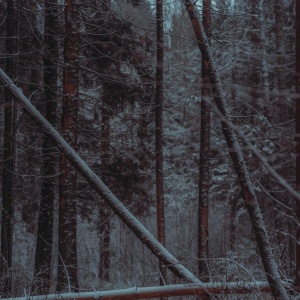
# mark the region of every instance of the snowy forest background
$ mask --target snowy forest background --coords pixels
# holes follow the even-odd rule
[[[11,265],[2,259],[0,278],[0,297],[45,294],[50,292],[104,290],[141,286],[159,285],[160,272],[157,258],[136,237],[93,190],[82,177],[69,167],[68,171],[74,173],[76,186],[70,195],[76,210],[76,219],[71,220],[75,226],[70,239],[61,241],[59,227],[59,199],[65,188],[61,187],[62,161],[58,150],[22,108],[1,86],[0,135],[2,206],[11,200]],[[138,0],[73,1],[78,4],[78,34],[71,43],[81,53],[76,59],[79,74],[78,96],[71,106],[77,119],[72,125],[77,137],[76,145],[72,142],[79,154],[123,203],[152,233],[156,236],[155,147],[155,100],[156,26],[154,1]],[[295,68],[295,1],[287,0],[224,1],[216,0],[211,3],[212,20],[210,44],[234,123],[283,178],[294,187],[296,180],[295,147],[295,95],[296,91]],[[198,274],[197,239],[198,235],[199,163],[200,148],[201,57],[189,17],[181,1],[164,1],[164,47],[165,53],[164,70],[163,139],[166,248],[194,274]],[[29,99],[60,132],[63,125],[63,71],[66,64],[64,51],[65,43],[64,1],[0,0],[0,67],[6,71]],[[266,279],[248,214],[244,206],[239,184],[222,132],[219,115],[211,108],[211,147],[209,161],[210,168],[208,217],[208,254],[206,260],[209,280],[215,282],[241,281],[246,282],[265,281]],[[273,253],[283,280],[294,281],[296,265],[296,238],[297,220],[295,199],[272,178],[262,163],[239,136],[248,169],[266,225]],[[63,271],[69,268],[69,262],[62,263],[58,251],[62,242],[66,245],[76,243],[75,252],[68,252],[77,282],[68,283]],[[43,241],[52,236],[44,246],[40,245],[39,217],[43,212],[54,230],[43,234]],[[5,251],[6,235],[6,224],[2,219],[1,244],[2,258]],[[252,295],[231,299],[263,299],[255,290]],[[179,283],[179,279],[169,272],[167,278],[168,284]],[[202,1],[196,1],[197,10],[202,11]],[[47,259],[49,265],[41,263]]]

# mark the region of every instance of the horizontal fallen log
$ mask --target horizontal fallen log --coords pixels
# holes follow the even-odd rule
[[[5,73],[0,67],[0,80],[6,88],[8,88],[16,98],[24,107],[26,111],[40,127],[43,131],[51,137],[58,147],[64,154],[77,171],[81,173],[81,174],[100,196],[120,218],[135,234],[141,241],[159,260],[163,262],[170,271],[176,276],[184,281],[196,284],[201,284],[201,281],[193,274],[181,263],[162,245],[157,240],[143,225],[123,204],[81,158],[77,153],[63,138],[59,133],[31,103],[29,100],[23,93]]]
[[[124,289],[105,291],[98,291],[78,293],[51,294],[47,295],[31,296],[1,299],[2,300],[65,300],[69,299],[88,300],[128,300],[147,299],[163,297],[196,295],[227,294],[271,293],[271,290],[268,282],[251,282],[247,283],[243,282],[228,282],[226,283],[205,283],[197,285],[189,284],[181,284],[161,286],[145,287],[137,287]],[[286,289],[291,289],[288,285]]]

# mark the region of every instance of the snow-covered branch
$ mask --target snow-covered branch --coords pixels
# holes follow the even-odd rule
[[[68,299],[91,300],[121,300],[144,299],[163,297],[197,295],[224,294],[245,294],[254,293],[258,294],[262,297],[261,293],[269,293],[271,290],[267,282],[233,282],[221,283],[215,282],[217,283],[205,283],[197,285],[183,284],[147,287],[136,287],[124,289],[105,291],[98,291],[79,293],[73,293],[55,294],[32,296],[13,298],[7,298],[1,300],[59,300]]]

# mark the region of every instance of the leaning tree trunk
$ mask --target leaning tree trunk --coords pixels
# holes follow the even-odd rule
[[[14,136],[13,138],[14,130],[14,100],[10,91],[6,89],[5,92],[5,103],[4,118],[3,165],[2,198],[2,215],[1,238],[1,275],[4,280],[0,286],[3,285],[3,294],[7,296],[11,293],[11,278],[12,256],[12,217],[13,211],[12,207],[13,195],[13,177],[14,161],[13,156],[14,148],[13,144]],[[15,45],[14,32],[15,28],[14,5],[14,0],[7,0],[6,25],[6,72],[10,77],[15,78],[15,63],[16,63],[14,55],[15,51]]]
[[[43,131],[53,138],[54,141],[59,148],[65,155],[72,164],[82,175],[87,181],[111,208],[120,218],[133,232],[137,237],[159,260],[163,261],[169,270],[180,279],[193,284],[202,284],[202,282],[194,275],[181,263],[163,246],[155,238],[124,205],[109,189],[103,182],[88,166],[80,157],[76,152],[62,137],[53,127],[30,102],[24,95],[21,90],[17,87],[0,67],[0,81],[10,89],[15,96],[24,107],[29,115],[33,118]]]
[[[234,130],[225,123],[227,122],[221,121],[222,125],[222,129],[224,134],[232,161],[237,173],[240,184],[245,205],[248,211],[257,242],[267,279],[271,287],[275,299],[288,299],[288,296],[280,279],[279,271],[272,252],[266,227],[260,210],[249,174],[246,166],[244,157],[243,155]],[[211,53],[203,26],[198,17],[194,9],[193,3],[189,0],[183,0],[184,3],[188,12],[198,43],[201,53],[209,58],[210,83],[211,83],[214,95],[214,99],[217,107],[229,123],[231,119],[225,98],[223,90]]]
[[[208,214],[209,192],[210,168],[209,169],[210,147],[210,108],[207,102],[210,96],[209,67],[209,61],[208,57],[203,55],[202,58],[202,80],[201,95],[202,99],[201,104],[201,124],[200,147],[199,179],[199,194],[198,217],[198,256],[199,260],[198,269],[199,277],[204,281],[209,281],[209,275],[207,263],[208,253]],[[211,0],[203,0],[203,24],[207,37],[211,38]]]
[[[78,290],[77,265],[76,234],[76,219],[77,215],[76,202],[76,189],[77,171],[68,161],[62,152],[60,159],[60,169],[59,198],[59,259],[58,278],[57,282],[58,286],[58,290],[64,290],[67,286],[69,290]],[[65,0],[65,34],[64,59],[63,84],[62,115],[62,126],[61,130],[65,140],[76,150],[77,142],[78,97],[79,81],[79,35],[80,27],[79,18],[80,20],[79,6],[75,0]]]
[[[51,270],[53,239],[53,213],[54,201],[55,179],[56,148],[51,138],[45,134],[43,140],[42,150],[43,156],[43,170],[44,174],[41,190],[41,198],[39,215],[38,230],[35,261],[35,275],[38,279],[38,285],[39,293],[48,293],[51,285]],[[57,27],[57,0],[45,0],[45,23],[44,40],[45,44],[44,63],[44,96],[46,103],[46,119],[54,126],[56,123],[57,97],[57,80],[58,76],[57,65],[58,54]]]
[[[156,77],[156,132],[155,130],[156,138],[156,188],[157,210],[157,223],[158,241],[163,245],[165,245],[165,224],[164,201],[163,167],[163,121],[162,123],[163,115],[163,100],[164,96],[163,87],[164,80],[163,75],[164,51],[164,41],[163,37],[164,33],[163,20],[163,0],[156,0],[156,18],[157,40],[157,54]],[[160,278],[160,284],[165,286],[167,278],[167,269],[160,260],[159,264]]]

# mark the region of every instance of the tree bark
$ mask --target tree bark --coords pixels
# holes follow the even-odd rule
[[[61,300],[65,299],[92,300],[124,300],[151,299],[159,297],[193,296],[218,295],[240,295],[254,293],[262,299],[265,296],[261,293],[270,293],[271,289],[267,282],[249,282],[245,283],[237,282],[231,282],[223,283],[216,282],[212,283],[209,283],[197,285],[179,284],[160,286],[142,287],[105,291],[98,291],[78,293],[55,294],[36,296],[31,296],[30,300]],[[299,292],[299,289],[292,286],[286,286],[287,290]],[[19,297],[12,299],[2,299],[5,300],[27,300],[29,297]]]
[[[296,107],[296,137],[295,135],[296,143],[296,150],[295,148],[296,156],[296,190],[300,193],[300,2],[296,0],[296,60],[296,92],[297,98],[295,99]],[[300,226],[298,225],[296,236],[296,285],[300,285]],[[300,202],[296,200],[296,213],[298,220],[298,224],[300,224]]]
[[[43,140],[42,150],[43,156],[43,165],[44,175],[41,190],[41,198],[39,215],[38,228],[35,263],[35,276],[39,278],[38,287],[39,292],[48,293],[50,288],[51,273],[53,230],[53,210],[54,206],[55,174],[55,169],[56,157],[55,152],[56,148],[51,138],[45,134]],[[57,17],[57,0],[45,0],[45,22],[44,41],[45,45],[44,62],[44,96],[46,103],[46,118],[54,127],[56,123],[57,97],[57,80],[58,76],[57,65],[58,54],[57,29],[58,24]]]
[[[57,131],[40,113],[30,102],[24,95],[21,90],[17,87],[0,67],[0,81],[11,90],[11,91],[24,107],[29,115],[31,116],[44,132],[51,136],[56,144],[72,164],[82,175],[87,181],[111,208],[153,254],[166,265],[169,270],[180,279],[190,283],[201,284],[201,281],[186,268],[163,246],[155,238],[129,211],[117,198],[102,181],[88,166],[79,156],[76,152],[62,137]]]
[[[156,188],[157,210],[157,225],[158,241],[165,247],[165,224],[164,201],[164,193],[163,170],[163,111],[164,85],[163,69],[164,59],[164,25],[163,4],[163,0],[156,0],[156,19],[157,41],[157,54],[156,77],[156,132],[155,130],[156,138]],[[159,261],[160,281],[160,285],[165,285],[167,281],[167,270],[162,261]]]
[[[275,4],[274,8],[275,12],[275,27],[276,45],[277,59],[276,64],[277,62],[277,68],[275,69],[277,82],[278,96],[278,105],[280,113],[279,116],[279,120],[283,122],[287,121],[288,113],[288,108],[285,97],[280,94],[285,88],[284,78],[281,65],[283,67],[285,60],[284,38],[283,31],[284,26],[283,11],[283,0],[275,0]]]
[[[69,291],[78,289],[77,267],[76,234],[76,219],[77,215],[76,202],[76,189],[77,171],[68,161],[64,154],[61,152],[60,163],[59,204],[59,256],[60,262],[58,270],[58,290],[62,291],[68,287]],[[64,58],[63,83],[62,116],[61,132],[65,139],[75,150],[77,146],[77,130],[78,108],[79,70],[79,41],[80,21],[79,5],[73,0],[65,0],[65,35]]]
[[[262,102],[260,106],[263,111],[263,113],[265,117],[269,117],[270,115],[270,98],[269,93],[270,89],[269,82],[269,71],[268,73],[269,68],[267,60],[266,34],[265,21],[265,17],[264,8],[266,5],[265,0],[260,0],[258,10],[257,8],[259,22],[260,40],[261,64],[261,70],[263,93]]]
[[[109,208],[105,202],[101,200],[100,217],[100,226],[99,230],[100,236],[100,259],[99,278],[102,280],[109,281],[110,277],[110,217],[111,213]],[[103,103],[102,111],[101,146],[101,162],[102,170],[106,170],[109,165],[110,155],[109,151],[110,139],[110,115],[111,113],[108,107],[109,103],[109,97],[108,99],[109,92],[108,83],[103,83],[102,101]],[[102,178],[104,181],[106,179]]]
[[[257,89],[259,85],[259,78],[260,74],[259,69],[259,59],[258,57],[260,41],[259,36],[259,20],[258,16],[259,0],[252,0],[250,3],[251,22],[252,26],[250,34],[251,46],[251,52],[250,56],[251,60],[251,69],[249,73],[249,83],[251,87],[251,97],[252,103],[248,103],[252,106],[251,113],[254,116],[259,110],[259,106],[257,100],[258,96]],[[253,117],[252,119],[254,123],[255,122]]]
[[[201,123],[200,146],[199,178],[199,193],[198,216],[198,254],[199,262],[198,267],[199,277],[205,282],[209,281],[209,275],[207,263],[208,253],[208,209],[209,197],[210,165],[209,161],[210,155],[210,108],[207,102],[210,96],[210,90],[211,90],[209,78],[209,62],[208,57],[203,55],[202,58],[202,80],[201,95],[202,99],[201,104]],[[203,0],[203,9],[202,13],[203,17],[203,24],[207,37],[211,38],[211,0]]]
[[[2,205],[1,248],[1,274],[5,279],[3,283],[3,295],[9,295],[11,291],[11,279],[12,257],[12,224],[13,210],[12,206],[13,196],[13,177],[14,161],[13,157],[14,147],[14,100],[13,96],[9,90],[5,88],[5,98],[4,125],[3,158]],[[6,3],[7,7],[6,24],[6,71],[12,79],[16,77],[15,58],[14,53],[16,52],[15,35],[15,1],[11,0],[7,0]]]
[[[271,287],[273,295],[276,299],[288,299],[288,296],[280,279],[278,268],[273,255],[264,221],[253,189],[253,185],[250,179],[243,155],[235,133],[232,128],[227,125],[225,121],[221,121],[223,133],[225,137],[231,158],[239,180],[245,205],[248,211],[257,242],[267,279]],[[190,0],[185,0],[184,3],[188,12],[198,43],[199,48],[202,54],[209,56],[209,61],[210,81],[214,95],[214,99],[217,107],[226,119],[231,123],[231,119],[223,91],[210,50],[205,32],[202,24],[199,20],[192,3]]]

